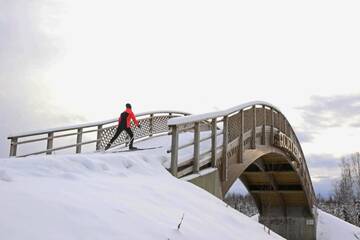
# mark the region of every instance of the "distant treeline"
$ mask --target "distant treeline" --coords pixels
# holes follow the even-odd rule
[[[354,153],[347,157],[343,157],[340,164],[341,174],[340,179],[334,183],[333,189],[331,194],[329,198],[324,198],[319,195],[317,197],[317,206],[323,210],[346,221],[360,227],[360,153]]]

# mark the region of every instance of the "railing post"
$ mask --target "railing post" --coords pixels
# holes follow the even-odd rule
[[[240,112],[240,129],[239,142],[238,159],[238,163],[242,163],[243,161],[244,142],[243,140],[244,128],[244,112],[242,109]]]
[[[97,128],[97,139],[96,146],[96,150],[100,150],[101,138],[102,133],[103,125],[98,125]]]
[[[48,155],[52,154],[52,150],[51,149],[53,148],[53,144],[54,134],[55,133],[52,132],[48,133],[47,146],[47,150],[49,150],[45,153]]]
[[[253,108],[253,118],[252,131],[251,146],[252,149],[256,149],[256,105],[254,105]]]
[[[154,113],[150,114],[149,127],[149,135],[150,137],[153,136],[153,120],[154,114],[152,114]]]
[[[11,156],[9,157],[16,156],[17,152],[17,146],[18,138],[16,137],[12,138],[11,138],[10,153],[9,155]]]
[[[277,121],[278,125],[277,123],[278,127],[277,125],[278,131],[282,132],[281,131],[281,123],[280,118],[281,120],[280,112],[277,112]]]
[[[76,149],[76,153],[81,153],[81,149],[82,145],[81,147],[82,139],[82,135],[83,129],[81,128],[79,128],[77,132],[77,140],[76,144],[77,142]]]
[[[270,108],[271,114],[271,119],[270,134],[270,142],[272,146],[274,143],[274,112],[272,108]]]
[[[222,166],[222,172],[221,177],[222,175],[222,181],[227,181],[228,177],[227,170],[228,172],[228,161],[227,157],[228,141],[228,116],[224,116],[223,121],[223,144],[222,161],[223,159]]]
[[[212,167],[216,167],[216,156],[217,138],[217,120],[215,117],[213,120],[212,118],[211,129],[211,135],[211,165]]]
[[[178,126],[174,125],[172,127],[171,125],[172,131],[172,136],[171,155],[171,163],[170,170],[172,175],[176,177],[177,177],[178,171],[178,141],[179,137],[178,130]]]
[[[198,173],[200,168],[199,161],[200,143],[200,131],[199,122],[195,122],[194,131],[194,154],[193,171],[194,173]]]
[[[261,144],[264,145],[266,144],[266,109],[264,104],[263,109],[263,120],[262,133]]]

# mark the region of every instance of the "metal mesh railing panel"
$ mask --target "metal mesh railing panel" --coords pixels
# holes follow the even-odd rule
[[[103,129],[102,128],[100,141],[99,143],[99,147],[100,149],[104,149],[106,145],[110,142],[111,138],[114,136],[117,129],[117,126],[112,126]],[[122,132],[119,136],[114,142],[113,144],[119,144],[124,143],[127,136],[128,135],[124,132]]]
[[[275,112],[274,113],[274,124],[275,128],[278,128],[279,130],[279,113]]]
[[[282,114],[279,114],[279,129],[283,132],[285,133],[284,129],[285,131],[284,126],[285,120]]]
[[[152,122],[152,129],[151,134],[156,134],[160,133],[167,132],[169,131],[169,127],[167,125],[167,121],[172,117],[168,115],[164,115],[162,116],[154,116]]]
[[[241,115],[242,114],[238,113],[234,115],[230,117],[229,116],[228,125],[228,138],[229,142],[233,141],[235,139],[240,136],[241,128]]]
[[[271,116],[272,110],[270,109],[266,109],[266,125],[269,125],[270,127],[271,123]]]
[[[169,115],[162,115],[158,116],[155,116],[142,119],[139,119],[139,122],[142,128],[137,128],[133,122],[131,124],[132,130],[134,134],[134,139],[137,139],[149,136],[155,134],[163,133],[169,131],[169,127],[167,125],[167,121],[172,117]],[[99,145],[100,150],[105,148],[105,147],[110,141],[114,135],[117,129],[117,125],[102,129]],[[114,146],[124,144],[130,141],[130,139],[125,131],[123,131],[116,140],[111,144]]]
[[[264,124],[264,112],[263,108],[256,108],[256,126],[260,126]]]
[[[245,132],[249,131],[252,127],[253,123],[252,122],[252,109],[248,109],[243,112],[244,114],[244,132]]]

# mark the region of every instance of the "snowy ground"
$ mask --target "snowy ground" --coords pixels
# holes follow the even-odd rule
[[[283,239],[275,234],[268,235],[262,226],[229,207],[225,203],[199,188],[189,183],[172,177],[163,166],[167,161],[166,146],[161,149],[123,153],[104,153],[73,155],[40,156],[17,159],[0,159],[0,239],[13,240],[47,240],[98,239],[102,240],[113,239],[145,239],[149,240],[198,239]],[[144,147],[149,143],[144,142],[136,145]],[[177,228],[184,214],[184,218],[179,230]],[[152,145],[157,144],[158,138]]]
[[[264,230],[263,226],[229,207],[225,203],[199,188],[187,182],[172,177],[163,167],[169,165],[169,156],[166,152],[170,138],[166,136],[146,142],[136,143],[138,147],[163,146],[162,148],[146,151],[119,153],[103,153],[72,155],[40,156],[17,159],[0,159],[0,240],[53,240],[98,239],[102,240],[113,239],[144,239],[148,240],[201,239],[283,239],[274,233],[268,235]],[[319,228],[318,235],[320,240],[345,239],[360,239],[359,229],[321,211],[319,218]],[[190,141],[192,134],[181,136],[180,142],[184,143]],[[177,229],[183,215],[184,218],[179,230]],[[184,150],[184,154],[190,154],[192,150]]]
[[[359,228],[340,219],[334,216],[320,210],[318,210],[319,215],[318,220],[317,239],[320,240],[337,240],[341,239],[346,240],[359,240],[360,238],[360,228]]]

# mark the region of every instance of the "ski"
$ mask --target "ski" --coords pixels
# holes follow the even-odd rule
[[[132,152],[139,151],[150,150],[155,149],[162,148],[162,146],[157,146],[159,147],[150,147],[144,148],[128,149],[122,150],[112,151],[107,152],[109,153],[113,153],[128,152]]]

